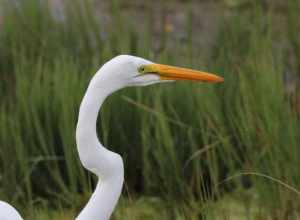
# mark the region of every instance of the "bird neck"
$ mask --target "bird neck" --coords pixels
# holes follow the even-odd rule
[[[101,144],[98,139],[96,129],[97,120],[98,114],[102,105],[105,100],[112,92],[109,86],[105,86],[105,81],[102,82],[100,86],[96,86],[94,82],[94,77],[90,83],[84,96],[80,106],[78,119],[76,132],[77,144],[78,149],[80,150],[82,146],[81,141],[85,141],[90,143],[85,143],[83,147],[86,149],[86,144],[94,146],[98,144]],[[80,151],[79,154],[81,156]]]
[[[87,204],[76,219],[77,220],[99,219],[104,220],[109,219],[115,206],[120,196],[124,179],[124,171],[123,162],[121,156],[105,148],[98,139],[96,129],[96,124],[98,113],[104,101],[110,94],[118,89],[115,83],[112,83],[108,80],[102,79],[96,74],[89,84],[89,86],[80,106],[79,115],[76,132],[76,139],[79,156],[82,164],[85,168],[98,176],[99,180],[96,188]]]

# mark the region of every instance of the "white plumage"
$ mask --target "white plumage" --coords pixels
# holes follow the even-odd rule
[[[7,203],[2,201],[0,201],[0,220],[23,220],[19,213],[18,213],[16,209]]]

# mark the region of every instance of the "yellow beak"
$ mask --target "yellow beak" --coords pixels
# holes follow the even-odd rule
[[[162,80],[185,80],[200,81],[204,82],[217,83],[222,82],[224,81],[223,77],[218,76],[211,73],[184,68],[166,65],[160,64],[148,64],[150,65],[145,65],[141,67],[141,73],[155,73],[159,75]]]

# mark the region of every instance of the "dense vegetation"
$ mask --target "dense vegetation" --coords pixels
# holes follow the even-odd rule
[[[197,219],[201,216],[211,219],[221,219],[236,215],[237,209],[242,209],[240,216],[261,219],[300,219],[300,147],[300,100],[299,91],[300,55],[299,20],[300,0],[263,4],[258,1],[231,1],[230,7],[222,2],[214,2],[221,10],[219,16],[217,36],[213,38],[213,46],[205,49],[197,47],[197,38],[193,21],[198,18],[193,8],[200,7],[202,3],[192,2],[182,3],[185,14],[185,39],[174,38],[177,32],[164,28],[166,20],[164,16],[153,17],[157,4],[146,4],[138,8],[144,15],[143,25],[138,25],[121,12],[126,6],[125,1],[113,1],[108,4],[109,25],[103,23],[96,14],[92,1],[64,1],[63,16],[58,18],[42,0],[2,2],[3,20],[0,24],[0,94],[1,98],[0,115],[0,198],[11,203],[32,219],[36,213],[43,213],[36,219],[53,219],[50,214],[38,210],[70,210],[70,217],[87,201],[96,179],[82,168],[76,151],[74,135],[79,104],[90,78],[103,63],[118,54],[131,54],[141,56],[158,62],[191,67],[217,73],[225,77],[225,83],[221,85],[194,84],[185,82],[141,88],[127,88],[109,98],[102,110],[98,125],[99,136],[105,145],[122,155],[125,163],[126,181],[122,198],[115,219],[140,219],[145,216],[151,219]],[[162,27],[157,37],[153,35],[154,19],[159,19]],[[168,3],[164,3],[163,7],[168,7]],[[234,211],[228,206],[235,206]]]

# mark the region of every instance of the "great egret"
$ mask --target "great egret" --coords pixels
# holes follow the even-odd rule
[[[75,220],[105,220],[109,219],[116,205],[122,190],[124,175],[123,161],[120,155],[114,152],[110,151],[101,144],[97,136],[96,129],[96,124],[98,113],[103,102],[112,93],[125,87],[134,86],[143,86],[163,82],[170,82],[176,80],[188,80],[210,82],[222,82],[224,78],[209,73],[183,68],[159,64],[157,64],[145,59],[128,55],[119,55],[104,64],[92,78],[80,106],[78,121],[76,131],[76,140],[80,161],[85,168],[96,175],[99,179],[97,186],[91,197],[86,205]],[[0,205],[0,220],[17,220],[22,219],[16,210],[6,203],[2,202]]]

